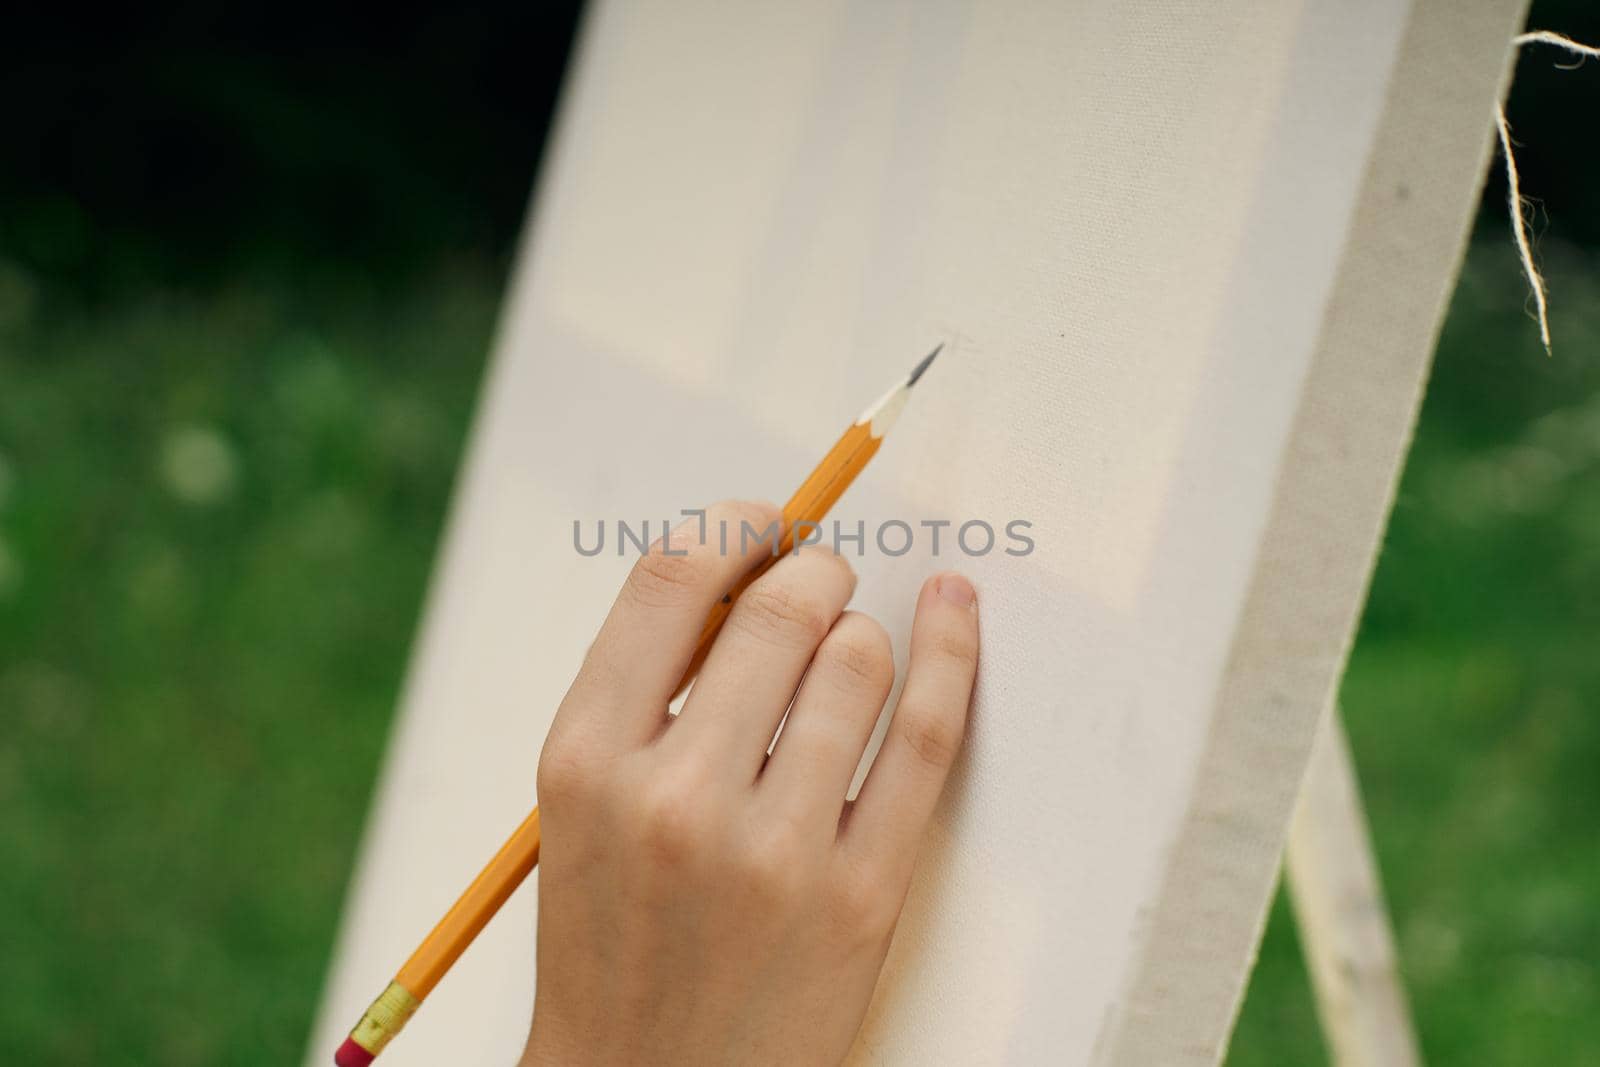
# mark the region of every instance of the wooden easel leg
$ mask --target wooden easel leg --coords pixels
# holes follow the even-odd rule
[[[1291,829],[1285,860],[1289,891],[1319,1015],[1336,1067],[1413,1067],[1422,1061],[1399,973],[1393,937],[1342,719],[1334,708],[1323,720]]]

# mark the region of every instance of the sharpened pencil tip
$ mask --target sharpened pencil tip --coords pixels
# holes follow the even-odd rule
[[[942,342],[918,363],[909,376],[906,383],[907,387],[913,386],[925,372],[944,347]]]

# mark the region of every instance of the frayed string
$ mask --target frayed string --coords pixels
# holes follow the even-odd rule
[[[1526,213],[1532,206],[1521,196],[1518,170],[1514,158],[1511,137],[1503,103],[1496,107],[1496,127],[1505,162],[1508,187],[1508,199],[1514,239],[1524,272],[1532,289],[1542,342],[1548,357],[1551,353],[1546,284],[1535,262],[1532,243],[1529,237]],[[1568,65],[1557,64],[1564,69],[1575,69],[1586,58],[1600,59],[1600,49],[1577,42],[1561,34],[1549,31],[1533,31],[1517,35],[1512,42],[1519,48],[1529,44],[1545,44],[1561,48],[1577,57],[1577,62]]]
[[[1542,343],[1548,356],[1552,354],[1545,282],[1535,262],[1524,212],[1531,209],[1531,204],[1523,199],[1520,193],[1519,177],[1512,150],[1512,145],[1503,105],[1497,107],[1496,122],[1500,142],[1505,159],[1508,188],[1508,205],[1510,212],[1514,239],[1524,272],[1529,282],[1534,299]]]
[[[1563,69],[1575,69],[1581,65],[1584,58],[1593,58],[1600,59],[1600,47],[1585,45],[1559,33],[1541,30],[1523,33],[1514,38],[1513,43],[1520,47],[1529,44],[1547,44],[1562,48],[1579,57],[1576,63],[1561,65]]]

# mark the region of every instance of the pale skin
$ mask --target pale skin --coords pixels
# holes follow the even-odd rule
[[[862,1023],[906,896],[925,830],[962,742],[978,658],[978,607],[972,584],[953,572],[930,577],[917,599],[905,685],[879,756],[854,803],[845,794],[896,676],[889,638],[878,621],[846,609],[857,580],[848,561],[817,546],[780,560],[738,599],[677,719],[666,712],[710,607],[770,550],[765,544],[719,553],[715,535],[702,545],[696,524],[673,532],[665,553],[660,543],[635,565],[556,716],[537,769],[543,840],[540,860],[536,1004],[522,1067],[609,1065],[837,1064],[844,1059]],[[779,513],[770,505],[734,502],[708,508],[707,522],[764,529]],[[767,750],[781,721],[785,725],[769,759]]]

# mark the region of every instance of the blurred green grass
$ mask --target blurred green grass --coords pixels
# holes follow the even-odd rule
[[[450,270],[396,300],[359,283],[294,287],[270,278],[199,294],[160,292],[106,306],[52,305],[13,267],[0,274],[0,670],[0,914],[0,1064],[283,1064],[298,1060],[318,992],[345,880],[406,657],[495,314],[499,280],[488,268]]]
[[[297,279],[279,275],[88,302],[51,293],[16,266],[0,263],[0,660],[0,1062],[38,1064],[281,1064],[298,1060],[320,985],[348,869],[410,643],[494,321],[501,275],[490,263],[466,262],[394,294],[349,272]],[[1548,247],[1557,354],[1541,353],[1505,234],[1491,225],[1474,247],[1453,306],[1343,697],[1425,1048],[1441,1064],[1600,1063],[1600,847],[1600,720],[1600,598],[1600,260],[1565,245]],[[1288,914],[1278,902],[1229,1060],[1236,1067],[1325,1061]]]

